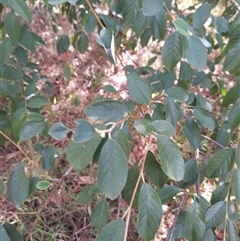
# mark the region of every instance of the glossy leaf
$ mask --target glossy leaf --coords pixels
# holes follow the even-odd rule
[[[106,200],[104,198],[97,203],[92,212],[90,217],[91,219],[91,223],[95,229],[101,230],[108,222],[108,220],[110,212],[110,206]]]
[[[149,135],[153,130],[153,125],[151,121],[147,119],[136,119],[134,122],[134,126],[137,131],[141,134],[145,136]]]
[[[233,149],[229,148],[225,148],[227,149],[220,150],[214,153],[212,157],[209,159],[207,167],[207,176],[211,178],[221,177],[226,174],[231,170],[234,160],[235,153]]]
[[[238,169],[234,170],[232,185],[232,192],[236,199],[238,205],[240,205],[240,169],[236,168]]]
[[[201,133],[198,126],[192,118],[187,118],[184,124],[183,128],[183,132],[186,137],[188,140],[192,148],[195,150],[198,148],[199,148],[201,141]]]
[[[198,70],[202,70],[205,66],[207,61],[207,55],[206,48],[203,44],[201,40],[195,36],[191,36],[187,37],[187,49],[186,47],[185,55],[188,61],[192,66]]]
[[[43,130],[45,126],[45,122],[28,121],[22,126],[19,133],[19,137],[21,141],[24,141],[30,139],[36,135],[42,133]]]
[[[234,47],[229,50],[227,55],[223,66],[225,72],[226,71],[235,71],[238,67],[239,69],[239,64],[240,58],[239,54],[235,54],[239,51],[240,47],[240,43],[237,43]]]
[[[180,188],[177,187],[172,185],[165,185],[160,189],[158,189],[156,190],[162,202],[162,204],[164,204],[171,200],[174,197],[180,192]]]
[[[47,190],[50,186],[50,182],[46,181],[39,181],[36,186],[38,188],[36,189],[43,190]]]
[[[199,28],[203,26],[210,16],[211,6],[207,4],[204,4],[198,8],[193,15],[193,27],[195,28]]]
[[[151,31],[154,39],[162,40],[165,37],[167,29],[166,28],[166,12],[162,7],[159,12],[157,14],[152,17],[151,22]]]
[[[173,23],[175,27],[178,31],[179,33],[185,36],[187,36],[188,32],[188,26],[186,22],[182,19],[181,18],[177,18]]]
[[[7,0],[8,5],[21,17],[25,20],[29,22],[30,24],[31,20],[31,13],[25,1],[23,0]]]
[[[47,104],[48,103],[49,103],[48,99],[43,96],[37,95],[32,97],[28,100],[29,101],[27,103],[28,107],[33,108],[40,108]]]
[[[68,35],[63,35],[58,39],[57,46],[57,51],[59,55],[64,54],[68,49],[70,45],[70,40]]]
[[[11,241],[22,241],[23,239],[22,235],[19,232],[13,225],[7,222],[6,221],[3,225],[3,226],[5,229],[10,238]],[[0,233],[0,237],[2,237],[1,235]]]
[[[18,41],[20,37],[21,30],[21,26],[18,18],[15,14],[14,12],[9,12],[4,21],[4,24],[5,30],[9,37],[12,41],[12,42],[16,44]]]
[[[3,225],[0,225],[0,236],[2,241],[11,241],[10,238],[7,233]]]
[[[171,123],[168,122],[164,120],[156,120],[152,122],[154,129],[154,130],[156,133],[168,136],[171,136],[175,134],[175,130]]]
[[[100,39],[102,43],[106,53],[108,57],[111,62],[111,63],[115,64],[116,63],[115,54],[115,46],[114,33],[112,29],[108,28],[105,28],[101,30],[100,35]]]
[[[158,229],[159,228],[162,217],[162,204],[160,199],[158,195],[154,189],[148,184],[144,183],[141,188],[139,198],[139,209],[137,226],[137,230],[140,236],[146,241],[150,241],[154,236]]]
[[[153,16],[157,14],[159,12],[162,7],[163,9],[163,1],[161,0],[143,0],[142,3],[143,10],[142,10],[144,15],[147,16]]]
[[[104,144],[100,154],[99,160],[98,175],[98,185],[101,190],[106,196],[112,200],[113,200],[120,194],[124,187],[126,183],[128,170],[127,162],[127,158],[122,149],[116,142],[110,139],[108,140],[107,140],[105,144]]]
[[[29,189],[29,179],[26,177],[24,167],[22,163],[20,162],[16,164],[11,173],[8,180],[7,187],[7,195],[9,199],[13,204],[16,208],[19,208],[22,202],[28,197]]]
[[[187,101],[188,99],[189,98],[187,93],[180,87],[176,86],[177,87],[174,87],[167,89],[165,93],[170,97],[177,101],[182,103]]]
[[[230,110],[228,119],[230,127],[232,131],[240,125],[240,101],[239,101],[235,103],[231,110]]]
[[[78,119],[76,120],[77,126],[73,133],[73,138],[74,142],[81,143],[86,142],[93,138],[95,135],[95,130],[93,126],[88,122],[83,119]]]
[[[152,183],[161,188],[166,182],[168,178],[166,174],[163,171],[160,164],[156,159],[154,155],[151,151],[148,151],[145,162],[145,166],[144,167],[146,174],[147,177]]]
[[[132,72],[128,74],[127,79],[127,84],[129,93],[133,100],[138,103],[144,105],[148,105],[150,101],[150,97],[151,91],[149,82],[142,78],[137,74],[134,72]]]
[[[62,122],[58,122],[56,123],[50,128],[49,133],[54,139],[59,140],[60,140],[66,137],[66,136],[69,131],[69,130]]]
[[[162,51],[162,59],[163,63],[168,71],[172,71],[180,60],[181,60],[183,53],[183,46],[181,37],[179,33],[178,32],[174,32],[167,38],[164,44]]]
[[[76,143],[72,141],[70,141],[67,147],[66,154],[67,161],[72,165],[74,169],[79,170],[83,170],[90,162],[91,161],[96,150],[101,141],[101,137],[97,134],[93,138],[86,142],[80,143]]]
[[[190,241],[200,240],[203,236],[205,232],[206,227],[204,210],[201,207],[197,202],[195,202],[188,208],[185,223],[185,228],[184,230],[185,238]]]
[[[224,221],[225,216],[226,212],[226,203],[223,201],[221,201],[213,205],[207,210],[206,215],[206,227],[209,228],[213,228],[217,226]]]
[[[182,157],[181,153],[178,147],[175,142],[174,142],[168,137],[161,135],[157,135],[157,142],[160,159],[161,162],[161,166],[165,174],[175,181],[179,181],[183,179],[185,170],[184,161]]]
[[[95,241],[123,241],[124,237],[125,229],[124,223],[122,219],[116,219],[112,221],[105,226],[98,235]]]
[[[182,107],[181,107],[178,102],[177,104],[171,97],[167,97],[166,102],[166,120],[172,124],[175,127],[179,121],[183,118],[184,114]]]
[[[52,147],[50,146],[45,146],[39,150],[40,155],[41,153],[42,159],[42,163],[43,161],[42,165],[44,170],[49,171],[51,168],[52,170],[53,165],[53,161],[55,153]]]
[[[200,122],[202,126],[208,129],[213,130],[215,129],[216,125],[214,120],[212,116],[213,115],[211,115],[204,110],[199,108],[194,108],[193,110],[193,114]]]
[[[136,165],[129,169],[126,183],[124,188],[122,191],[122,196],[123,200],[129,204],[130,204],[135,187],[140,173],[137,165]],[[138,206],[139,200],[139,196],[141,181],[139,185],[137,188],[136,194],[134,199],[132,207],[134,208]]]
[[[91,105],[87,106],[85,110],[84,111],[87,116],[88,117],[93,120],[100,120],[104,122],[116,122],[124,118],[128,114],[128,110],[124,103],[118,101],[112,100],[101,100],[103,101],[93,102]]]

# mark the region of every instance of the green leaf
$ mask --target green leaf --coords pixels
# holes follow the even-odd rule
[[[39,150],[40,155],[41,154],[43,161],[42,165],[44,170],[49,171],[51,168],[52,170],[53,165],[53,161],[55,153],[52,147],[50,146],[45,146]]]
[[[3,40],[0,44],[0,52],[1,60],[2,64],[6,64],[8,62],[11,55],[14,49],[13,43],[12,43],[11,39],[7,38]]]
[[[205,66],[207,61],[207,53],[206,48],[203,44],[201,40],[195,36],[191,36],[187,37],[187,47],[185,51],[185,55],[188,61],[192,66],[198,70],[202,70]]]
[[[4,26],[5,30],[9,37],[15,45],[17,43],[20,37],[21,30],[21,26],[18,18],[15,14],[14,12],[9,12],[5,19],[4,24]]]
[[[238,137],[238,143],[236,149],[236,163],[238,168],[240,169],[240,137]]]
[[[39,181],[36,186],[37,189],[42,190],[47,190],[50,186],[50,182],[46,181]]]
[[[152,17],[151,26],[151,31],[154,39],[163,40],[166,34],[167,29],[166,28],[166,13],[164,9],[162,7],[159,12],[155,15]]]
[[[87,33],[92,33],[94,30],[96,26],[96,19],[93,13],[91,11],[86,14],[82,16],[84,16],[83,19],[83,24]]]
[[[119,32],[117,31],[121,30],[122,26],[120,22],[120,21],[109,16],[104,14],[100,14],[101,19],[103,20],[107,28],[109,28],[113,30],[115,32]]]
[[[158,189],[156,190],[162,202],[162,204],[164,204],[171,200],[174,197],[180,192],[180,188],[177,187],[172,185],[165,185],[160,189]]]
[[[142,11],[139,11],[136,16],[134,21],[134,25],[133,28],[136,35],[136,38],[138,38],[142,33],[146,27],[148,23],[147,18],[147,17],[143,15]]]
[[[144,167],[146,174],[147,177],[152,183],[161,188],[166,182],[168,178],[164,172],[163,171],[160,164],[156,159],[154,155],[151,151],[148,151],[145,162],[145,166]]]
[[[112,221],[105,226],[98,235],[95,241],[123,241],[124,238],[125,228],[123,220],[120,218]]]
[[[147,16],[153,16],[157,14],[163,7],[163,1],[161,0],[144,0],[142,1],[142,5],[143,9],[142,10],[144,15]]]
[[[183,179],[185,170],[184,160],[183,159],[180,151],[178,147],[175,142],[174,142],[168,137],[161,135],[157,135],[157,142],[158,148],[161,164],[161,166],[165,174],[175,181],[179,181]]]
[[[232,192],[236,199],[237,204],[240,205],[240,184],[239,186],[240,182],[240,169],[236,168],[238,169],[234,170],[232,185]]]
[[[71,74],[71,66],[70,68],[69,64],[65,64],[64,67],[64,80],[67,80],[65,81],[70,80],[72,72]]]
[[[198,126],[192,118],[187,118],[184,124],[183,128],[183,132],[186,137],[188,140],[192,148],[195,150],[198,148],[199,148],[201,141],[201,133]]]
[[[93,196],[92,192],[91,194],[90,192],[90,188],[89,186],[85,186],[78,195],[77,198],[77,202],[83,205],[84,205],[88,204],[91,200]]]
[[[213,205],[207,210],[206,215],[206,227],[209,228],[214,228],[223,222],[225,218],[226,212],[226,203],[223,201],[221,201]]]
[[[104,85],[104,89],[103,87],[104,91],[105,91],[109,93],[116,93],[117,91],[114,86],[110,85]]]
[[[177,87],[172,87],[168,89],[167,89],[165,93],[170,97],[171,97],[175,100],[179,102],[183,103],[187,101],[189,97],[187,93],[180,87],[176,86]]]
[[[29,139],[33,137],[38,134],[42,133],[42,130],[43,132],[45,126],[45,122],[28,121],[22,126],[19,133],[19,137],[21,141],[24,141]]]
[[[211,8],[211,6],[207,4],[204,4],[198,8],[193,15],[193,27],[195,28],[199,28],[203,26],[210,16]]]
[[[240,101],[236,102],[232,108],[229,113],[228,119],[230,127],[232,131],[239,126],[240,122]]]
[[[31,108],[40,108],[47,104],[48,103],[49,103],[48,99],[43,96],[36,95],[38,96],[34,96],[29,99],[27,103],[28,107]]]
[[[110,206],[106,200],[104,198],[97,203],[92,212],[90,217],[91,219],[91,223],[95,229],[101,230],[108,222],[108,220],[110,212]]]
[[[80,143],[88,141],[94,137],[95,135],[95,130],[93,126],[88,122],[83,119],[78,119],[75,121],[77,124],[77,126],[75,130],[74,129],[73,138],[74,142]]]
[[[56,123],[51,127],[49,131],[49,135],[51,135],[54,139],[59,140],[60,140],[66,137],[66,136],[69,131],[69,130],[62,122],[58,122]]]
[[[219,186],[212,192],[211,203],[213,205],[218,202],[220,201],[224,201],[227,195],[228,190],[229,186],[229,183],[225,183],[223,184],[220,186]]]
[[[145,136],[149,135],[153,130],[154,129],[153,125],[151,121],[147,119],[136,119],[134,122],[134,126],[137,131],[141,134]]]
[[[136,102],[142,105],[148,105],[150,101],[151,89],[149,82],[142,78],[137,74],[134,72],[132,72],[128,74],[127,79],[127,84],[129,93],[132,99]]]
[[[54,5],[61,4],[67,2],[67,0],[48,0],[48,4]]]
[[[166,40],[163,47],[162,52],[162,61],[166,68],[169,72],[173,70],[177,64],[181,59],[183,54],[183,45],[181,37],[179,33],[177,32],[173,32],[175,33],[170,34],[168,38]]]
[[[115,64],[116,63],[115,54],[115,46],[114,33],[112,29],[108,28],[105,28],[100,31],[100,39],[103,45],[101,46],[103,46],[108,57],[111,62],[111,63]]]
[[[30,177],[29,180],[29,191],[28,196],[29,196],[35,192],[36,190],[36,186],[39,180],[39,177]]]
[[[195,178],[198,173],[198,167],[197,163],[195,159],[191,159],[185,162],[185,174],[183,180],[183,181],[187,183],[188,182],[189,182]]]
[[[87,49],[89,45],[89,41],[87,35],[83,32],[81,32],[79,38],[78,42],[77,43],[77,49],[78,49],[80,53],[84,53]]]
[[[19,208],[22,202],[28,197],[29,189],[29,179],[26,177],[24,167],[22,163],[20,162],[16,164],[11,173],[8,180],[7,187],[7,195],[9,199],[14,205],[17,208]]]
[[[130,152],[130,148],[128,138],[124,131],[121,129],[117,130],[116,132],[112,133],[112,139],[121,147],[124,152],[124,153],[128,159]]]
[[[156,191],[148,184],[144,183],[141,188],[139,198],[139,209],[137,226],[137,230],[140,236],[146,241],[150,241],[154,236],[158,229],[159,228],[162,217],[162,204],[160,199]]]
[[[207,229],[204,235],[201,240],[202,241],[215,241],[216,240],[214,236],[213,231],[211,229]]]
[[[224,71],[234,71],[239,68],[240,57],[239,54],[235,54],[239,52],[240,47],[240,43],[237,43],[234,47],[229,50],[225,60],[224,63],[223,67]]]
[[[12,224],[5,222],[3,225],[3,226],[5,229],[7,233],[10,238],[11,241],[22,241],[23,239],[22,235],[19,232]],[[0,233],[0,237],[2,237],[1,235]]]
[[[99,159],[98,176],[98,185],[101,190],[106,196],[112,200],[113,200],[120,194],[124,187],[126,183],[128,170],[127,162],[127,158],[122,149],[114,140],[109,139],[105,143],[101,151]]]
[[[86,142],[80,143],[76,143],[72,141],[70,141],[67,147],[66,154],[67,161],[72,165],[74,169],[79,170],[83,170],[90,162],[97,148],[101,141],[101,137],[97,134],[93,138]]]
[[[26,65],[28,62],[28,55],[27,50],[26,50],[22,47],[21,46],[17,46],[15,49],[15,55],[18,61],[24,66],[26,66]]]
[[[122,191],[122,196],[123,200],[129,204],[132,198],[133,193],[136,186],[139,175],[140,174],[139,169],[137,165],[134,165],[128,172],[127,180],[124,188]],[[134,208],[138,206],[139,198],[139,196],[141,181],[137,188],[136,194],[134,199],[132,207]]]
[[[188,34],[188,25],[183,19],[179,18],[177,18],[173,23],[175,27],[178,31],[179,33],[185,36],[189,35]]]
[[[145,29],[143,33],[142,32],[140,39],[140,43],[142,47],[143,48],[147,46],[150,39],[152,35],[151,30],[152,29],[146,28]]]
[[[184,231],[185,237],[187,240],[192,241],[200,240],[203,236],[205,232],[206,227],[204,210],[201,207],[197,202],[195,202],[188,208],[185,223],[185,227]]]
[[[154,128],[154,132],[156,132],[156,133],[168,136],[171,136],[175,134],[175,130],[171,123],[168,122],[164,120],[156,120],[152,122]]]
[[[216,125],[214,120],[212,116],[213,115],[211,115],[204,110],[199,108],[193,108],[193,114],[200,122],[202,126],[208,129],[213,130],[216,128]]]
[[[133,21],[134,20],[137,13],[139,9],[139,2],[135,0],[125,0],[121,1],[121,3],[123,5],[122,12],[123,20],[126,27],[129,27],[130,23],[131,25]]]
[[[7,116],[5,115],[1,115],[0,113],[0,130],[5,130],[5,131],[7,130],[11,130],[12,126],[11,122]]]
[[[66,52],[68,49],[70,45],[70,40],[68,35],[63,35],[58,39],[57,46],[57,51],[59,55],[60,55]]]
[[[104,122],[116,122],[122,119],[127,116],[128,112],[128,110],[124,103],[118,101],[112,100],[102,100],[93,103],[87,107],[86,108],[84,111],[87,117],[88,117],[93,120],[100,120]]]
[[[193,71],[189,64],[183,61],[181,61],[180,72],[179,77],[179,81],[181,81],[186,80],[191,81],[193,76]]]
[[[29,22],[30,24],[31,20],[31,13],[25,1],[23,0],[7,0],[8,5],[19,15],[25,20]]]
[[[165,116],[166,114],[166,120],[172,124],[174,126],[176,126],[179,121],[184,117],[184,113],[182,108],[179,103],[176,103],[171,97],[167,97],[166,100],[166,111]]]
[[[2,241],[11,241],[10,238],[7,233],[3,225],[0,225],[0,236]]]
[[[24,47],[29,50],[33,52],[35,52],[35,46],[36,42],[32,35],[28,30],[26,27],[22,27],[21,30],[20,38],[19,39],[19,43]]]
[[[211,178],[221,177],[229,172],[230,172],[234,162],[234,158],[235,154],[234,149],[229,148],[225,148],[227,149],[220,150],[214,153],[212,157],[209,159],[207,167],[207,175],[210,179]]]
[[[228,91],[224,97],[223,98],[222,105],[223,107],[227,107],[228,105],[233,104],[237,101],[240,96],[240,92],[237,86],[236,85],[234,86],[229,90]]]

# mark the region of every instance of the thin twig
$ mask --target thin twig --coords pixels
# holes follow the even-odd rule
[[[219,147],[223,149],[227,148],[226,147],[216,141],[212,139],[207,136],[203,135],[201,135],[203,138],[208,140],[213,143]]]
[[[170,236],[168,240],[171,241],[173,236],[177,221],[178,218],[183,204],[185,199],[185,194],[183,194],[181,202],[179,206],[178,211],[175,218],[172,228]]]

